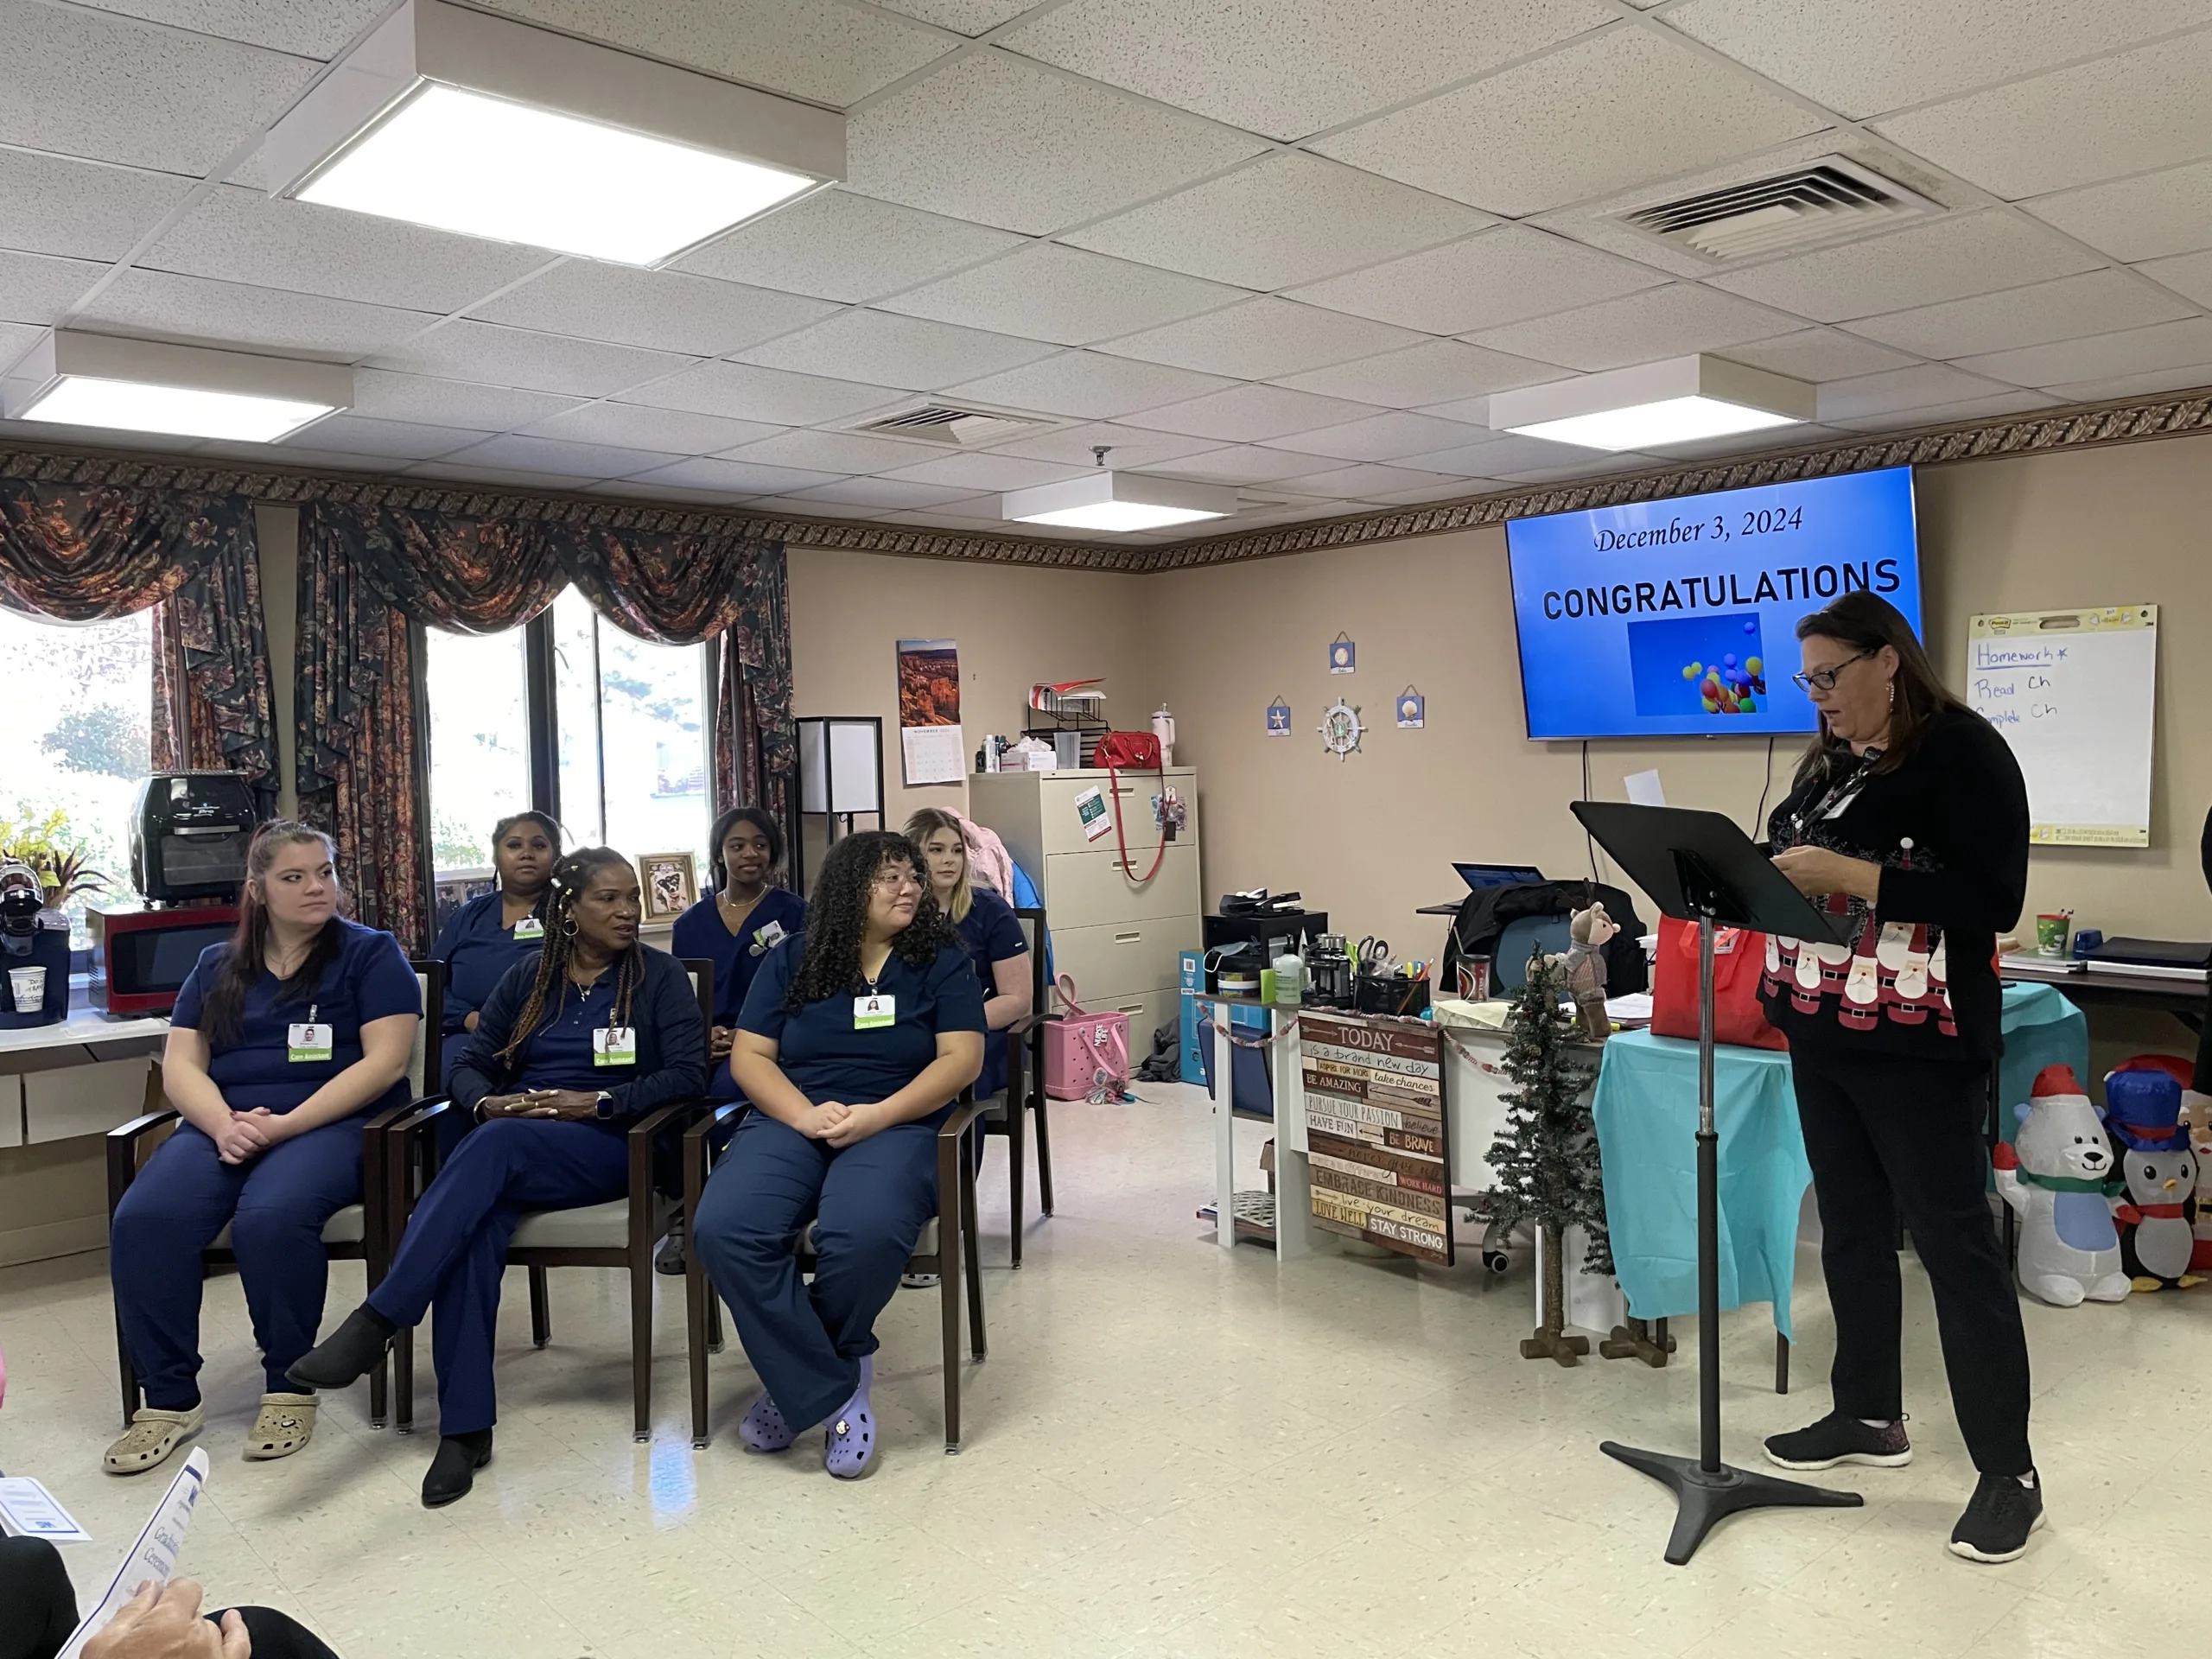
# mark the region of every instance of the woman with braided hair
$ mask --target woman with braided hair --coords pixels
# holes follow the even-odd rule
[[[745,1351],[766,1388],[741,1424],[741,1439],[755,1452],[784,1451],[808,1427],[825,1426],[825,1466],[841,1478],[864,1474],[876,1449],[870,1398],[874,1319],[893,1296],[920,1230],[937,1211],[934,1136],[953,1104],[982,1070],[985,1023],[982,990],[959,935],[932,895],[920,853],[903,835],[874,830],[841,839],[826,856],[800,933],[768,952],[740,1015],[730,1060],[736,1082],[754,1106],[715,1169],[700,1205],[693,1243],[733,1316]],[[812,1287],[802,1281],[793,1246],[810,1218],[817,1224]]]
[[[385,1278],[333,1336],[291,1368],[291,1380],[306,1386],[342,1386],[372,1370],[396,1334],[434,1309],[433,1351],[438,1382],[441,1441],[422,1490],[426,1508],[464,1497],[491,1454],[495,1408],[493,1363],[497,1312],[508,1243],[524,1212],[609,1203],[626,1190],[626,1130],[632,1119],[701,1092],[706,1083],[706,1033],[689,976],[676,959],[638,943],[641,893],[631,862],[608,848],[590,848],[564,857],[551,876],[544,948],[537,961],[512,967],[493,992],[453,1078],[452,1101],[477,1122],[422,1197]]]

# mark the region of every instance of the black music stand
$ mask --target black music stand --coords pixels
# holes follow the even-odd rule
[[[1700,943],[1699,1126],[1696,1137],[1700,1449],[1697,1458],[1673,1456],[1601,1441],[1600,1451],[1657,1479],[1677,1493],[1679,1511],[1663,1556],[1669,1564],[1686,1565],[1712,1526],[1732,1513],[1765,1507],[1858,1507],[1863,1495],[1823,1489],[1728,1465],[1720,1459],[1717,1135],[1714,1120],[1714,938],[1718,925],[1737,926],[1812,941],[1837,940],[1832,920],[1810,905],[1729,818],[1713,812],[1585,800],[1571,807],[1588,832],[1667,916],[1698,924]]]

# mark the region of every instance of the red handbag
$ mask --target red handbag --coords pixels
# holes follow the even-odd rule
[[[1714,967],[1714,1027],[1717,1043],[1781,1051],[1789,1047],[1784,1033],[1769,1023],[1758,998],[1767,937],[1757,931],[1726,927],[1716,930]],[[1699,984],[1699,929],[1695,924],[1662,916],[1658,925],[1658,945],[1654,973],[1651,1030],[1654,1034],[1695,1040],[1700,1035]]]
[[[1133,880],[1141,885],[1153,879],[1163,864],[1167,841],[1165,825],[1161,826],[1160,841],[1152,868],[1141,877],[1135,876],[1126,843],[1118,783],[1119,769],[1151,770],[1160,773],[1164,792],[1164,760],[1160,740],[1151,732],[1109,731],[1100,737],[1095,753],[1096,764],[1108,769],[1116,841],[1122,865]]]

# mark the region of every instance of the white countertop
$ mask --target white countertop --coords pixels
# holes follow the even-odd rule
[[[73,1007],[67,1020],[46,1025],[0,1029],[0,1054],[118,1041],[165,1039],[170,1028],[168,1020],[160,1017],[113,1019],[90,1007]]]

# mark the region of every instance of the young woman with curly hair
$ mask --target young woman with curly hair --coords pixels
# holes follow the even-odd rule
[[[313,1387],[341,1386],[372,1370],[399,1329],[416,1325],[431,1309],[442,1439],[422,1488],[424,1505],[435,1508],[464,1496],[491,1455],[495,1407],[492,1358],[507,1243],[526,1211],[589,1206],[622,1197],[627,1179],[626,1130],[633,1119],[702,1091],[706,1079],[706,1032],[689,976],[677,959],[639,944],[640,891],[634,868],[620,853],[593,847],[566,856],[552,873],[543,948],[537,960],[512,967],[493,992],[452,1080],[453,1103],[478,1120],[428,1188],[409,1221],[387,1276],[331,1337],[290,1369],[293,1381]]]
[[[709,1182],[696,1220],[694,1245],[733,1315],[744,1349],[766,1388],[740,1426],[742,1440],[754,1452],[781,1452],[808,1427],[825,1425],[825,1466],[843,1478],[865,1473],[876,1446],[870,1400],[875,1318],[892,1297],[921,1229],[936,1211],[934,1137],[949,1110],[982,1068],[985,1023],[981,988],[957,931],[933,899],[918,851],[902,835],[874,830],[839,841],[823,861],[801,935],[784,940],[766,958],[740,1017],[730,1061],[737,1083],[754,1105]],[[799,1274],[793,1246],[810,1218],[816,1222],[816,1273],[810,1291]]]

